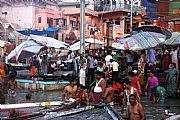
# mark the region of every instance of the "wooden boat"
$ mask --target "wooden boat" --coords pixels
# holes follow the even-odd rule
[[[35,118],[45,116],[47,113],[52,112],[60,111],[66,109],[70,108],[74,106],[75,106],[75,101],[56,101],[52,102],[48,102],[34,103],[30,103],[14,104],[0,105],[0,116],[1,120],[14,119],[22,119]]]

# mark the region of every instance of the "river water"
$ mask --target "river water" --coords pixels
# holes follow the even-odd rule
[[[148,97],[141,97],[141,101],[145,111],[146,117],[149,120],[157,120],[161,118],[163,112],[165,111],[166,107],[167,106],[171,107],[167,110],[170,112],[174,112],[179,113],[180,109],[180,104],[179,99],[172,98],[170,99],[166,99],[166,100],[165,104],[154,104],[148,101],[147,98]],[[97,120],[109,120],[112,118],[102,109],[92,109],[92,110],[69,116],[61,117],[61,120]],[[35,102],[55,101],[57,101],[61,100],[62,92],[63,91],[41,91],[37,92],[31,92],[32,96],[32,101]],[[6,102],[7,104],[20,103],[24,101],[25,99],[25,97],[28,92],[29,91],[23,90],[18,90],[18,91],[15,97],[10,97],[6,95]],[[120,107],[118,106],[114,109],[118,112],[120,112]],[[58,120],[60,118],[54,118]]]

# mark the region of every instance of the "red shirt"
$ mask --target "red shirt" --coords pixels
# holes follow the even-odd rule
[[[122,85],[120,83],[117,83],[113,84],[113,89],[115,90],[119,89],[122,89]]]
[[[137,88],[135,89],[139,90],[138,87],[137,82],[140,82],[140,80],[138,76],[134,76],[134,78],[131,82],[132,87]]]

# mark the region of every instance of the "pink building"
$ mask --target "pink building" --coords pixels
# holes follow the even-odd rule
[[[61,26],[64,28],[59,29],[57,35],[59,40],[75,40],[80,38],[80,2],[71,0],[65,0],[59,3],[58,0],[30,0],[26,1],[20,0],[19,1],[15,0],[11,0],[11,2],[0,2],[0,12],[7,12],[7,16],[1,16],[5,19],[10,23],[14,24],[18,24],[22,29],[36,29],[40,30],[45,29],[48,27],[54,27]],[[100,10],[101,6],[93,6],[93,0],[89,0],[91,1],[86,2],[85,19],[85,37],[87,38],[91,37],[96,38],[101,40],[105,38],[111,39],[115,39],[123,37],[127,32],[129,28],[130,24],[128,15],[129,11],[124,4],[119,3],[114,8],[114,3],[108,7],[108,5],[104,5],[109,9],[101,11],[97,11],[91,10],[97,8]],[[138,22],[135,19],[134,22]]]

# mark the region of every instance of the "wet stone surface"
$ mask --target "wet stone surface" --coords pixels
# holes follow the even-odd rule
[[[103,109],[94,109],[87,111],[77,114],[69,116],[65,116],[52,119],[53,120],[113,120],[107,112]]]

